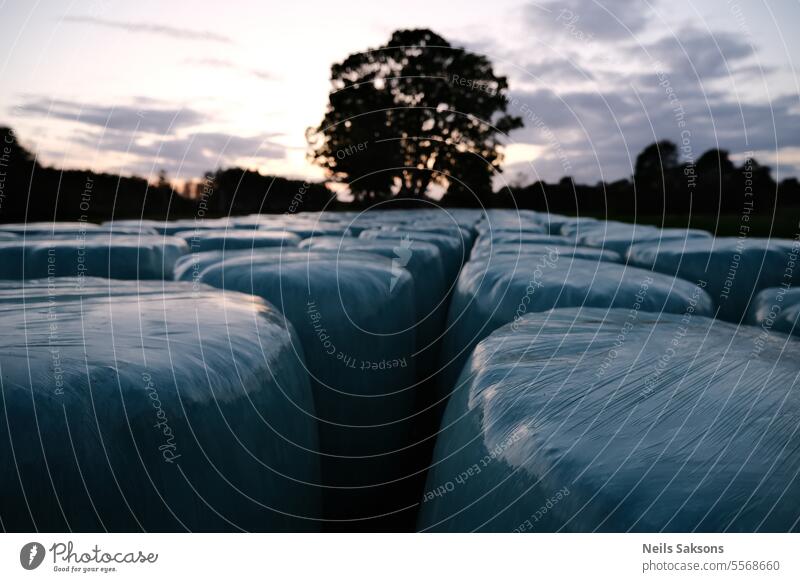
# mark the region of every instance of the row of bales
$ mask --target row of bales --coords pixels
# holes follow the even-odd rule
[[[0,314],[6,330],[0,355],[0,524],[8,531],[317,531],[390,530],[457,531],[797,531],[800,512],[797,391],[800,300],[800,240],[714,237],[704,230],[672,229],[524,211],[433,209],[247,216],[202,220],[0,224]]]

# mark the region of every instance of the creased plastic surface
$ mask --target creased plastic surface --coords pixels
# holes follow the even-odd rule
[[[800,335],[800,288],[777,287],[765,289],[756,295],[750,307],[747,319],[749,324],[759,326],[765,330]]]
[[[657,243],[690,241],[694,239],[711,239],[711,234],[705,231],[694,229],[669,228],[661,229],[651,226],[635,224],[610,224],[612,225],[597,228],[578,237],[578,243],[582,245],[606,249],[616,252],[624,256],[627,251],[634,243]]]
[[[318,443],[311,392],[294,335],[274,308],[251,296],[181,283],[59,278],[0,285],[0,320],[16,333],[3,335],[0,362],[2,373],[0,412],[0,509],[4,529],[16,531],[185,531],[289,531],[318,529],[321,512]]]
[[[800,256],[800,240],[745,238],[720,238],[635,244],[628,250],[628,259],[631,264],[695,282],[702,280],[707,282],[707,289],[719,308],[718,317],[726,321],[739,322],[745,317],[751,300],[762,289],[778,286],[785,282],[796,285],[800,282],[800,270],[794,266]]]
[[[171,279],[175,261],[189,250],[183,239],[154,235],[117,235],[99,234],[85,237],[62,236],[50,237],[21,237],[17,239],[0,241],[0,279],[27,279],[47,277],[92,276],[119,279]]]
[[[443,423],[421,508],[420,529],[443,531],[676,531],[797,531],[800,515],[800,455],[798,451],[798,340],[782,334],[763,339],[758,328],[732,325],[696,315],[640,313],[630,328],[628,310],[564,309],[526,316],[515,331],[507,325],[478,345],[449,404]]]
[[[290,247],[297,246],[302,238],[297,235],[286,231],[272,232],[266,232],[251,230],[209,230],[205,229],[196,231],[189,230],[176,232],[174,236],[185,240],[191,250],[200,252],[216,250],[236,250],[267,247]]]
[[[351,251],[358,251],[377,254],[390,259],[392,269],[406,269],[413,277],[416,314],[417,353],[415,357],[418,371],[423,379],[435,373],[439,358],[438,343],[442,334],[447,314],[446,296],[453,281],[446,281],[443,261],[438,247],[434,244],[409,238],[402,238],[398,240],[376,239],[321,237],[306,240],[301,243],[300,247],[315,250],[325,250],[346,254]]]
[[[488,260],[474,260],[466,264],[459,277],[448,315],[448,329],[442,352],[442,366],[447,368],[445,386],[452,386],[471,350],[478,342],[500,326],[515,321],[527,313],[544,311],[558,307],[615,307],[645,311],[682,313],[693,298],[698,298],[698,311],[705,315],[713,314],[713,303],[705,291],[686,281],[651,272],[606,261],[579,259],[560,255],[556,250],[538,255],[518,256],[496,256]]]
[[[326,489],[326,515],[333,519],[374,516],[376,512],[400,509],[405,501],[387,494],[377,495],[383,483],[389,488],[400,485],[396,480],[406,476],[404,447],[408,444],[415,397],[415,309],[413,280],[406,269],[393,267],[390,259],[370,253],[339,253],[332,251],[261,249],[259,253],[222,260],[199,271],[199,280],[219,288],[249,293],[266,299],[280,310],[296,330],[307,364],[315,399],[323,458],[323,479],[327,485],[346,489]],[[374,505],[382,500],[392,502],[390,507]]]
[[[542,242],[521,243],[516,241],[507,243],[497,243],[473,249],[471,260],[487,260],[495,256],[506,258],[509,254],[519,258],[523,262],[530,261],[533,256],[546,254],[554,249],[558,252],[559,256],[564,258],[569,257],[581,259],[615,262],[622,262],[622,257],[614,251],[575,245],[553,244]]]

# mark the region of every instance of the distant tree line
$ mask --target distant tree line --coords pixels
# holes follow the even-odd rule
[[[324,184],[264,175],[241,168],[222,169],[207,173],[201,181],[189,184],[178,194],[163,173],[152,183],[143,178],[80,170],[65,170],[41,165],[29,151],[20,145],[12,129],[0,127],[0,222],[67,220],[100,221],[131,218],[160,219],[190,218],[201,214],[207,217],[236,215],[368,208],[375,200],[357,198],[351,202],[338,201],[334,192]],[[796,178],[786,178],[777,185],[769,168],[750,158],[737,167],[724,150],[708,150],[693,164],[679,162],[676,145],[663,140],[645,148],[637,158],[634,175],[629,179],[593,185],[577,184],[568,176],[555,183],[538,182],[485,192],[474,197],[446,194],[439,203],[445,206],[483,206],[489,208],[522,208],[571,215],[577,214],[616,217],[672,215],[714,216],[746,212],[766,216],[783,209],[800,210],[800,184]],[[398,206],[428,206],[425,196],[403,200]]]
[[[205,217],[266,213],[280,213],[322,209],[336,197],[324,184],[264,175],[240,168],[226,169],[206,174],[201,182],[188,185],[178,194],[162,171],[153,183],[141,177],[131,177],[85,170],[65,170],[41,165],[32,153],[19,144],[16,134],[9,127],[0,127],[0,222],[13,222],[86,220],[94,223],[114,219],[174,219],[195,217],[201,212]]]
[[[634,174],[631,178],[593,185],[576,184],[570,177],[562,178],[556,185],[540,181],[524,186],[513,186],[497,193],[496,206],[517,207],[572,215],[576,214],[618,216],[696,215],[709,216],[749,213],[759,215],[767,215],[780,208],[800,208],[800,183],[795,177],[784,179],[778,184],[772,177],[770,168],[749,157],[739,167],[731,161],[727,150],[711,149],[704,153],[694,163],[680,162],[676,145],[669,141],[660,141],[646,147],[637,157]]]

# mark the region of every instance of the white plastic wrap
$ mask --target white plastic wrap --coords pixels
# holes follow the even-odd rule
[[[749,324],[759,326],[768,332],[773,331],[796,335],[800,335],[800,288],[777,287],[765,289],[757,294],[750,306],[747,319]]]
[[[778,286],[785,283],[797,285],[800,281],[800,271],[797,267],[797,261],[800,256],[800,240],[745,238],[728,238],[696,239],[655,243],[642,243],[633,245],[628,252],[628,260],[630,264],[694,282],[707,281],[707,289],[719,308],[718,317],[724,320],[734,322],[743,321],[752,298],[762,289]]]
[[[578,237],[578,243],[582,245],[611,250],[624,256],[630,246],[637,243],[659,243],[688,241],[694,239],[711,239],[711,234],[705,231],[696,229],[667,228],[663,229],[645,225],[630,224],[613,224],[605,228],[598,228]]]
[[[541,255],[522,258],[511,255],[494,257],[490,260],[469,261],[461,272],[451,304],[448,319],[448,328],[442,352],[442,367],[447,369],[445,386],[452,386],[474,346],[491,332],[501,326],[518,320],[527,313],[544,311],[559,307],[616,307],[637,311],[681,313],[693,302],[696,310],[705,316],[713,314],[713,302],[704,290],[686,281],[611,262],[565,257],[555,250]]]
[[[758,328],[728,324],[691,314],[640,313],[634,322],[626,309],[562,309],[526,316],[515,329],[504,326],[478,345],[445,412],[421,508],[419,529],[436,531],[577,532],[735,532],[796,531],[800,522],[800,459],[797,436],[800,401],[796,398],[800,368],[796,355],[800,342],[790,336],[775,335],[762,339]]]
[[[455,280],[460,268],[469,255],[470,249],[465,240],[453,236],[417,231],[405,231],[401,230],[393,231],[378,229],[369,229],[361,232],[358,238],[367,239],[377,239],[395,241],[409,240],[432,243],[438,247],[441,253],[445,268],[445,275],[448,280]]]
[[[413,280],[408,271],[393,265],[391,260],[375,254],[352,252],[339,254],[331,251],[263,249],[256,253],[224,259],[199,271],[199,280],[220,288],[250,293],[266,299],[281,311],[297,332],[310,374],[319,424],[323,479],[326,485],[326,516],[331,519],[364,518],[399,509],[409,500],[394,492],[403,489],[411,427],[415,396],[415,369],[413,357],[416,347],[414,328],[416,317]]]
[[[82,237],[69,235],[50,237],[21,237],[17,239],[0,241],[0,279],[27,279],[49,277],[91,276],[119,279],[171,279],[175,262],[188,251],[188,247],[182,239],[157,235],[98,235]]]
[[[623,258],[617,253],[610,250],[580,246],[573,244],[569,245],[551,244],[542,242],[536,243],[515,243],[497,243],[473,248],[471,260],[487,260],[495,256],[506,256],[510,255],[518,257],[522,263],[530,260],[533,255],[548,254],[553,248],[563,257],[569,257],[582,259],[607,261],[621,263]]]
[[[4,529],[14,531],[294,531],[320,528],[321,504],[317,429],[311,392],[295,336],[276,309],[251,296],[176,282],[127,282],[85,278],[59,278],[0,285],[0,318],[4,327],[18,332],[3,334],[0,362],[3,397],[0,401],[0,509]]]
[[[574,238],[565,236],[531,233],[515,233],[501,232],[499,233],[486,233],[476,239],[472,250],[472,254],[485,254],[489,247],[493,245],[510,243],[523,244],[538,244],[542,243],[558,245],[573,245],[577,244]]]
[[[294,233],[284,231],[276,232],[266,232],[247,229],[208,230],[204,229],[196,231],[189,230],[175,232],[174,236],[185,240],[191,251],[202,252],[216,250],[236,250],[269,247],[296,247],[302,238]]]
[[[315,250],[326,250],[346,254],[351,251],[359,251],[377,254],[389,258],[394,268],[408,270],[414,281],[416,316],[417,351],[414,358],[421,379],[426,379],[435,373],[439,359],[438,343],[443,332],[447,314],[446,296],[454,282],[446,280],[444,265],[439,248],[434,244],[408,238],[399,240],[321,237],[303,241],[299,247]]]
[[[75,233],[101,228],[94,223],[75,221],[71,222],[65,221],[63,222],[37,222],[0,224],[0,231],[15,234],[31,236],[45,236],[53,234],[66,233]]]

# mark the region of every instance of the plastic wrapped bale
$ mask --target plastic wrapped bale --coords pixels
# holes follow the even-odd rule
[[[363,520],[390,512],[398,512],[416,503],[408,484],[419,479],[409,474],[408,467],[413,460],[411,429],[415,397],[415,371],[412,356],[416,349],[414,329],[416,318],[413,281],[408,271],[393,266],[391,260],[371,253],[265,249],[256,256],[229,257],[199,272],[199,280],[217,287],[250,293],[268,300],[282,312],[298,334],[311,378],[319,424],[323,480],[325,484],[325,514],[332,528],[345,527],[339,520]]]
[[[0,401],[0,509],[4,530],[19,531],[290,531],[319,529],[321,514],[320,473],[312,394],[294,333],[274,308],[251,296],[173,282],[126,282],[84,278],[59,278],[0,285],[0,319],[6,329],[25,330],[3,336],[0,352],[3,397]]]
[[[575,220],[575,217],[571,217],[557,214],[545,213],[540,213],[539,218],[540,222],[545,226],[548,232],[554,235],[560,235],[562,226]]]
[[[189,250],[183,239],[162,236],[118,235],[97,235],[84,237],[62,236],[43,238],[20,238],[16,240],[0,241],[0,279],[24,279],[67,276],[90,276],[120,279],[171,279],[175,262]]]
[[[345,226],[302,225],[301,224],[284,226],[283,231],[291,233],[299,237],[304,240],[319,237],[352,237],[350,230]],[[262,226],[262,231],[266,228]]]
[[[588,532],[733,532],[796,531],[800,526],[800,456],[797,445],[799,363],[795,357],[800,341],[782,334],[763,338],[757,328],[733,325],[695,315],[641,313],[632,325],[627,310],[569,309],[525,316],[514,330],[506,325],[478,345],[447,408],[421,508],[420,529],[445,531]]]
[[[173,276],[176,281],[198,281],[202,272],[207,268],[222,262],[228,258],[255,257],[262,254],[261,250],[257,253],[253,249],[249,250],[192,252],[181,257],[175,264],[173,271]]]
[[[170,236],[183,231],[193,231],[193,232],[205,230],[213,231],[228,230],[243,230],[243,231],[256,229],[255,225],[238,224],[234,224],[227,218],[221,218],[217,219],[211,219],[195,220],[189,219],[170,221],[166,221],[155,227],[161,234]]]
[[[40,222],[18,223],[0,224],[0,231],[21,235],[32,236],[43,236],[64,233],[76,233],[100,228],[99,226],[93,223],[77,221],[70,222],[65,220],[64,222]]]
[[[503,233],[487,233],[477,238],[472,249],[471,257],[486,254],[490,251],[491,247],[496,245],[513,243],[518,245],[525,244],[549,244],[565,246],[573,245],[577,244],[575,239],[571,237],[544,234],[528,233],[522,233],[524,234],[501,232]]]
[[[491,215],[476,225],[476,229],[479,234],[487,234],[504,232],[522,234],[528,233],[533,234],[549,234],[548,228],[536,218],[532,216],[519,216],[515,215],[491,216]]]
[[[557,230],[550,230],[551,234],[557,234],[563,236],[577,237],[583,234],[598,228],[602,228],[606,221],[600,221],[591,217],[573,217],[568,220],[561,221]],[[613,224],[624,224],[626,223],[616,222]]]
[[[159,233],[170,236],[181,231],[215,230],[256,228],[253,226],[234,224],[231,219],[227,218],[207,219],[159,220],[133,219],[128,219],[116,220],[104,223],[103,226],[113,225],[117,227],[143,228],[153,229]]]
[[[95,228],[73,234],[75,236],[95,236],[99,235],[103,236],[116,235],[159,235],[158,231],[154,228],[145,226],[119,226],[112,223],[102,225],[97,228]],[[66,236],[67,233],[57,233],[58,236]]]
[[[800,288],[776,287],[765,289],[757,294],[752,303],[749,310],[747,320],[749,324],[758,326],[767,331],[776,331],[789,334],[800,335]]]
[[[694,308],[703,315],[713,315],[713,301],[702,288],[687,281],[611,262],[564,257],[556,250],[537,255],[529,255],[524,263],[516,256],[496,256],[489,260],[475,260],[466,264],[459,277],[448,314],[448,331],[443,342],[441,367],[446,368],[444,388],[452,387],[472,349],[478,342],[500,326],[519,320],[525,313],[546,311],[557,307],[617,307],[635,311],[682,313],[693,303],[698,303]]]
[[[214,230],[178,231],[173,235],[186,241],[192,251],[235,250],[269,247],[296,247],[302,238],[290,232],[266,232],[251,230],[231,230]]]
[[[750,302],[759,291],[786,283],[797,285],[800,281],[800,270],[796,266],[800,251],[800,240],[791,240],[729,237],[725,238],[695,239],[657,243],[642,243],[631,246],[627,255],[630,264],[694,282],[707,281],[707,288],[718,307],[718,317],[726,321],[739,322],[745,318]]]
[[[409,238],[398,241],[392,240],[320,237],[303,241],[299,247],[315,250],[325,250],[347,253],[354,250],[381,255],[390,259],[393,268],[406,270],[413,276],[415,293],[417,350],[413,356],[420,381],[429,380],[436,372],[439,359],[439,344],[447,316],[447,295],[453,282],[446,280],[443,261],[438,246],[421,241],[413,241]]]
[[[489,260],[494,256],[514,256],[519,258],[520,262],[529,262],[531,256],[537,256],[548,253],[551,249],[555,249],[561,257],[566,257],[622,263],[622,257],[617,253],[609,250],[571,245],[564,245],[541,243],[499,243],[486,247],[474,249],[470,260]]]
[[[445,268],[445,275],[448,281],[454,281],[461,267],[469,255],[469,249],[466,245],[464,240],[451,236],[424,232],[390,231],[379,229],[370,229],[360,233],[359,238],[366,239],[376,239],[398,241],[405,239],[416,241],[432,243],[438,247],[441,253]]]
[[[409,233],[414,232],[440,234],[451,236],[462,240],[465,247],[471,247],[475,239],[475,235],[472,230],[455,225],[446,225],[421,221],[411,224],[386,226],[382,227],[384,230],[395,231],[400,231]]]
[[[694,239],[711,239],[711,234],[706,231],[695,229],[670,228],[662,229],[644,225],[631,224],[627,225],[615,225],[605,229],[600,228],[581,235],[578,239],[579,244],[587,246],[612,250],[624,256],[630,246],[637,243],[658,243],[688,241]]]

